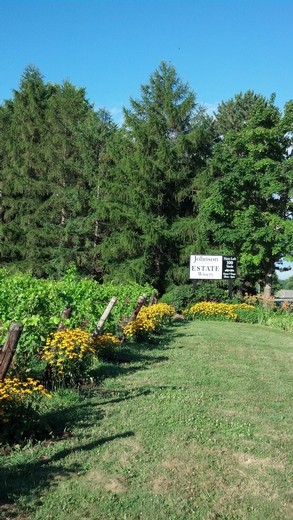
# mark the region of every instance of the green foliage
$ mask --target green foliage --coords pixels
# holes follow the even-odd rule
[[[178,277],[177,268],[179,263],[185,263],[185,258],[180,258],[180,252],[188,234],[183,232],[183,227],[188,220],[189,230],[193,227],[190,222],[194,216],[194,202],[192,198],[192,186],[194,178],[204,163],[209,151],[211,121],[196,104],[194,95],[186,84],[181,81],[176,72],[174,67],[162,62],[159,67],[150,77],[149,84],[141,86],[141,100],[131,99],[131,110],[125,110],[125,127],[117,133],[110,150],[112,161],[102,187],[101,196],[102,202],[100,219],[104,219],[108,231],[100,245],[100,254],[106,270],[112,278],[116,277],[132,279],[140,283],[149,282],[159,290],[160,294],[164,292],[166,285]]]
[[[292,332],[293,332],[293,315],[292,313],[287,311],[282,311],[284,312],[267,312],[264,317],[263,323],[267,325],[268,326],[281,329],[285,331]]]
[[[196,283],[195,290],[196,302],[204,301],[221,302],[228,302],[229,298],[228,288],[224,287],[222,283],[212,282],[200,281]]]
[[[228,290],[223,282],[219,283],[210,281],[208,283],[205,281],[197,281],[195,286],[188,284],[173,287],[160,298],[160,301],[167,303],[174,306],[178,312],[180,312],[193,303],[202,301],[225,302],[229,302],[229,297]]]
[[[293,290],[293,276],[290,277],[286,280],[282,282],[281,287],[278,288],[280,288],[288,290]]]
[[[50,428],[41,412],[42,401],[37,400],[35,396],[30,398],[23,402],[19,402],[15,401],[11,402],[6,405],[0,418],[0,445],[9,445],[22,444],[28,441],[39,440],[43,438],[49,434]]]
[[[239,260],[239,283],[243,286],[266,285],[267,297],[271,289],[276,266],[283,257],[293,259],[292,139],[293,119],[292,100],[286,104],[283,113],[276,107],[274,94],[268,99],[251,91],[236,95],[234,99],[221,103],[213,119],[197,104],[195,94],[178,76],[174,67],[163,61],[141,88],[140,99],[130,99],[130,109],[124,110],[125,122],[122,128],[117,128],[105,110],[96,111],[86,98],[86,91],[65,81],[61,85],[46,83],[38,69],[32,66],[25,68],[18,90],[14,90],[12,99],[0,105],[0,265],[31,272],[34,276],[59,278],[64,275],[70,262],[74,262],[80,274],[93,276],[100,281],[150,283],[162,296],[167,287],[186,285],[188,281],[188,260],[190,254],[199,253],[237,255]]]
[[[139,296],[145,293],[149,297],[153,291],[150,286],[131,283],[127,285],[110,283],[106,284],[100,284],[88,278],[79,277],[74,267],[71,267],[63,278],[59,280],[37,279],[28,274],[21,274],[9,275],[5,269],[0,269],[0,280],[1,284],[0,299],[0,322],[2,322],[0,343],[3,343],[9,326],[12,321],[17,321],[24,324],[24,329],[17,348],[15,370],[22,372],[31,373],[40,368],[38,356],[41,348],[49,334],[55,331],[60,320],[60,315],[66,306],[72,306],[73,310],[71,318],[67,322],[67,326],[71,328],[80,327],[92,333],[95,329],[98,321],[112,297],[116,296],[118,300],[109,318],[105,323],[105,332],[115,333],[120,321],[130,316]]]
[[[254,324],[260,323],[263,321],[264,311],[263,307],[259,306],[255,306],[252,308],[244,308],[238,307],[236,310],[237,317],[237,321],[245,323]]]
[[[164,294],[160,299],[161,302],[174,306],[178,313],[180,312],[192,303],[196,301],[196,296],[192,285],[190,283],[189,285],[185,285],[174,287]]]
[[[243,282],[258,283],[268,288],[266,296],[270,296],[272,281],[276,265],[282,257],[291,254],[293,247],[292,195],[292,160],[290,149],[291,139],[289,134],[290,126],[289,120],[283,118],[279,110],[274,104],[274,97],[268,100],[260,96],[249,96],[245,97],[248,104],[244,111],[246,115],[241,124],[236,124],[229,127],[214,148],[213,156],[205,173],[205,183],[201,189],[201,204],[198,217],[199,235],[199,246],[210,253],[214,250],[228,254],[237,254],[239,261],[239,270]],[[242,100],[236,97],[229,110],[233,107],[239,119],[243,116],[241,108]],[[222,117],[227,107],[219,115],[219,121],[223,127]]]
[[[64,274],[70,261],[74,261],[81,272],[95,275],[101,279],[101,266],[98,260],[96,250],[98,235],[96,209],[100,180],[103,168],[102,154],[108,140],[115,131],[115,125],[106,117],[105,112],[95,112],[85,97],[85,89],[79,89],[66,81],[61,85],[45,83],[38,69],[29,66],[24,73],[18,90],[14,92],[13,100],[3,104],[0,113],[0,188],[1,198],[0,202],[1,242],[0,260],[3,266],[12,263],[22,270],[30,270],[35,276],[59,276]]]

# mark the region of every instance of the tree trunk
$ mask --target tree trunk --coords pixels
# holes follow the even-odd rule
[[[263,295],[264,299],[263,303],[264,307],[265,308],[269,308],[270,301],[272,294],[272,286],[273,270],[270,268],[267,272],[265,278],[265,283]]]

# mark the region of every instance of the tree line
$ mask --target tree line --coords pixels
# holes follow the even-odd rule
[[[73,261],[80,272],[101,281],[109,279],[119,282],[133,280],[139,283],[150,283],[163,293],[170,287],[188,283],[189,254],[221,254],[237,256],[239,261],[239,286],[246,287],[259,283],[269,291],[276,267],[280,267],[283,257],[293,255],[292,193],[293,189],[293,100],[286,102],[283,112],[275,105],[275,95],[268,99],[251,91],[235,95],[233,99],[221,102],[212,117],[197,102],[195,93],[179,78],[173,65],[162,62],[149,78],[149,83],[141,86],[141,99],[130,99],[130,109],[124,109],[124,124],[119,128],[105,109],[96,110],[86,97],[85,89],[76,87],[67,81],[61,84],[46,83],[39,70],[31,65],[25,69],[18,89],[13,91],[12,99],[4,101],[0,108],[0,265],[28,271],[39,277],[60,277]]]

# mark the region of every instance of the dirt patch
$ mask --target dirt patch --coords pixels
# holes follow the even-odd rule
[[[118,476],[108,475],[98,470],[92,470],[82,477],[86,482],[87,487],[90,487],[92,491],[99,489],[99,490],[103,489],[114,494],[122,494],[126,492],[128,488],[127,484],[127,480],[122,477]]]
[[[257,468],[261,470],[265,470],[269,468],[276,469],[284,469],[284,465],[283,463],[279,461],[275,461],[268,457],[264,458],[255,457],[251,455],[247,454],[240,453],[238,454],[234,454],[234,457],[238,459],[237,462],[241,465],[247,467],[252,467]]]
[[[125,479],[124,479],[120,477],[113,477],[104,483],[104,489],[114,494],[122,494],[126,492],[128,488]]]
[[[165,476],[160,476],[158,477],[152,481],[152,491],[156,494],[164,495],[165,494],[169,493],[172,488],[173,483],[171,479]]]
[[[121,453],[120,458],[120,463],[123,467],[127,466],[135,460],[137,456],[145,451],[144,447],[139,444],[138,442],[131,439],[126,439],[128,440],[124,440],[123,444],[125,445],[125,451]]]
[[[189,475],[194,475],[198,472],[205,472],[208,468],[208,464],[204,461],[200,461],[194,458],[186,462],[184,460],[174,459],[167,459],[162,462],[162,466],[171,472],[178,474],[178,478],[184,478]]]

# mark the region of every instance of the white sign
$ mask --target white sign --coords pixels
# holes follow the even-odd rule
[[[190,279],[194,279],[203,280],[203,279],[210,280],[218,280],[222,279],[223,267],[223,260],[221,255],[190,255]]]

